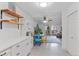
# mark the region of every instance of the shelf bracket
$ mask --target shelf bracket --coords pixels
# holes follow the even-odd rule
[[[2,28],[2,20],[0,24],[1,30]],[[2,15],[2,9],[1,12],[1,20],[3,17],[2,18],[3,13]]]
[[[18,31],[19,29],[19,16],[18,18]]]

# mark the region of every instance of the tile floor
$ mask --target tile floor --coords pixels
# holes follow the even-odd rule
[[[33,47],[32,51],[31,52],[30,56],[69,56],[69,54],[65,51],[62,49],[61,44],[62,43],[55,42],[53,43],[45,43],[40,45],[42,46],[37,46]],[[56,39],[57,39],[57,38],[56,37]],[[53,42],[53,39],[52,40]]]

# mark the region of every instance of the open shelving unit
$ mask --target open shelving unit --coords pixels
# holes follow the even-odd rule
[[[7,15],[15,17],[15,19],[5,20],[0,20],[1,26],[1,30],[2,28],[2,23],[5,22],[9,22],[15,24],[17,24],[18,25],[18,29],[19,29],[19,25],[21,25],[19,22],[19,19],[24,17],[22,16],[17,13],[15,13],[17,12],[10,9],[2,9],[1,12],[1,19],[3,19],[3,13],[6,13]]]

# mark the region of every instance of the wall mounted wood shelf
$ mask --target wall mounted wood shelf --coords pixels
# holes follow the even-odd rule
[[[8,22],[19,25],[24,25],[20,23],[19,24],[17,18],[16,20],[14,19],[10,19],[12,20],[0,20],[0,22]]]
[[[6,13],[12,16],[20,18],[24,18],[22,16],[18,14],[14,11],[13,11],[10,9],[5,9],[1,10],[1,11]]]
[[[16,24],[18,23],[17,20],[0,20],[0,22],[8,22]]]
[[[10,9],[2,9],[1,12],[1,19],[3,19],[3,12],[9,15],[17,18],[17,19],[5,20],[0,20],[1,26],[1,30],[2,28],[2,23],[4,22],[8,22],[13,23],[18,25],[18,29],[19,29],[19,25],[23,25],[19,23],[19,18],[23,18],[24,17],[20,15],[14,11],[13,11]]]

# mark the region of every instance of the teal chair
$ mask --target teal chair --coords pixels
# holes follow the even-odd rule
[[[35,34],[34,37],[34,46],[37,45],[41,46],[39,45],[41,45],[40,38],[40,34]]]

